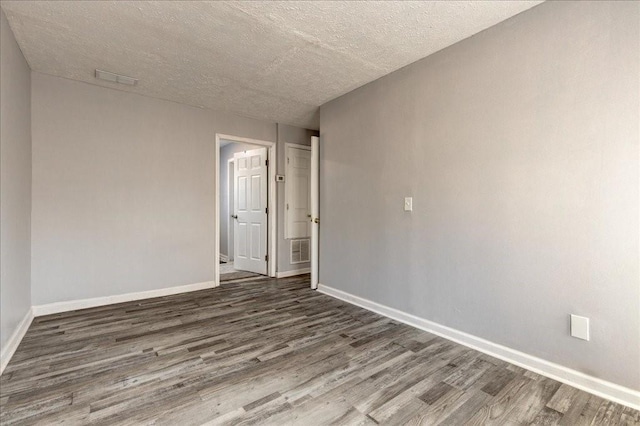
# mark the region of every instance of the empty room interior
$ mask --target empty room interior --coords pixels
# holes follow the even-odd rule
[[[113,425],[529,425],[640,425],[640,1],[4,1],[0,7],[0,425],[106,424]]]

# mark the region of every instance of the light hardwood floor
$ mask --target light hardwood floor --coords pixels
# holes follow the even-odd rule
[[[475,424],[640,424],[640,413],[511,365],[465,347],[310,290],[307,276],[275,280],[266,278],[226,284],[220,288],[36,318],[0,380],[0,424],[153,424],[178,425],[220,424],[443,424],[452,425]]]

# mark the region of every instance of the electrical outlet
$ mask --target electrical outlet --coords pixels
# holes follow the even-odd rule
[[[570,315],[571,321],[571,336],[588,341],[590,340],[589,318],[575,315]]]
[[[404,211],[412,211],[412,197],[405,197],[404,202]]]

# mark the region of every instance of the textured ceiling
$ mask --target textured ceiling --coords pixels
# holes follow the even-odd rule
[[[318,129],[318,106],[326,102],[506,19],[539,3],[526,1],[389,1],[385,2],[323,1],[298,2],[294,1],[215,2],[161,1],[2,1],[1,5],[31,68],[36,71],[193,105],[228,111],[247,116]],[[96,80],[93,73],[96,68],[139,78],[138,86],[129,87]]]

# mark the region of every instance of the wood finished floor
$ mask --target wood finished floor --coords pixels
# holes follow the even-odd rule
[[[214,289],[36,318],[0,380],[0,424],[162,424],[166,425],[237,424],[444,424],[448,425],[529,424],[640,424],[640,413],[490,357],[457,344],[310,290],[307,276],[284,279],[246,280]]]

